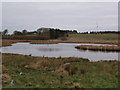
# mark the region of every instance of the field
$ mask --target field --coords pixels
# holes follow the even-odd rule
[[[97,40],[95,39],[100,40],[118,40],[118,34],[69,34],[69,37],[74,38],[84,39],[93,40]]]
[[[23,39],[25,38],[21,36],[22,39],[21,40],[19,39],[12,40],[10,39],[3,39],[2,42],[2,46],[9,46],[13,43],[20,42],[29,42],[33,44],[48,44],[63,43],[96,43],[101,44],[99,43],[104,44],[114,44],[118,45],[118,34],[69,34],[68,37],[64,37],[56,39],[46,40],[29,40]],[[32,38],[37,38],[35,36]],[[26,38],[28,38],[27,35]]]
[[[2,39],[18,40],[48,40],[49,39],[49,35],[4,35],[3,34]]]
[[[3,76],[3,88],[118,88],[118,78],[120,78],[120,77],[118,74],[118,61],[107,61],[91,62],[87,59],[71,57],[67,58],[60,58],[62,57],[57,58],[37,57],[29,56],[25,55],[9,54],[3,54],[3,60],[2,64],[3,72],[2,78]]]

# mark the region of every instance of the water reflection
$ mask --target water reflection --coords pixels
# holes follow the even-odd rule
[[[62,49],[54,48],[43,48],[45,47],[41,48],[41,47],[37,49],[40,51],[47,52],[58,51]]]
[[[22,54],[27,55],[31,54],[33,56],[38,56],[53,57],[78,57],[87,58],[92,61],[105,60],[118,60],[118,53],[108,52],[99,52],[95,51],[97,52],[86,50],[87,51],[76,49],[75,46],[78,45],[109,45],[107,44],[93,44],[77,43],[67,43],[51,44],[37,44],[21,43],[17,43],[15,44],[11,45],[13,46],[2,47],[2,53],[9,53]]]

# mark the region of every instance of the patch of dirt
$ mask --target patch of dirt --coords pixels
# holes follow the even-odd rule
[[[2,82],[5,83],[9,83],[11,81],[11,77],[7,74],[1,74],[0,77],[2,78]]]
[[[79,83],[75,83],[73,87],[74,88],[84,88],[83,85],[82,85]]]

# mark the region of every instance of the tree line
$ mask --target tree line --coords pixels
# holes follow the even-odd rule
[[[120,31],[92,31],[90,32],[82,32],[79,34],[120,34]]]
[[[38,35],[40,34],[36,31],[30,31],[23,29],[25,30],[19,31],[17,30],[13,31],[12,35],[29,35],[38,34]],[[51,28],[49,29],[53,32],[50,33],[54,33],[53,31],[57,31],[55,33],[60,32],[62,33],[65,32],[69,34],[70,33],[78,33],[77,30],[63,30]],[[1,32],[0,31],[0,35],[8,35],[9,31],[10,30],[6,29]],[[38,29],[37,28],[37,30],[38,30]]]

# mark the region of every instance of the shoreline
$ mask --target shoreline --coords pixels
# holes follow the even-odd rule
[[[73,40],[75,39],[63,40],[58,39],[54,40],[2,40],[1,43],[2,41],[2,46],[10,46],[14,43],[21,42],[29,42],[31,44],[52,44],[65,43],[85,43],[98,44],[105,44],[118,45],[119,44],[118,41],[114,40],[108,40],[110,41],[104,40],[99,40],[101,41],[93,40]]]
[[[68,37],[62,37],[55,39],[41,40],[40,41],[38,37],[37,39],[39,40],[33,40],[29,38],[30,36],[26,38],[28,39],[25,39],[24,36],[25,35],[21,36],[22,40],[21,40],[17,38],[12,38],[11,40],[10,36],[8,39],[4,39],[0,41],[1,43],[2,41],[2,45],[5,46],[9,46],[13,43],[20,42],[30,42],[32,44],[50,44],[65,43],[87,43],[102,44],[106,44],[119,45],[119,41],[118,34],[69,34]],[[31,36],[32,37],[32,34]]]
[[[40,56],[32,56],[31,54],[29,55],[22,54],[8,53],[1,53],[2,56],[2,54],[5,55],[16,55],[25,56],[37,58],[41,58],[52,59],[80,59],[85,60],[89,62],[106,62],[115,61],[120,61],[118,60],[113,59],[115,60],[112,59],[108,60],[103,59],[105,60],[96,60],[96,61],[88,59],[89,58],[79,57],[60,57],[62,56],[58,57],[54,57]]]

